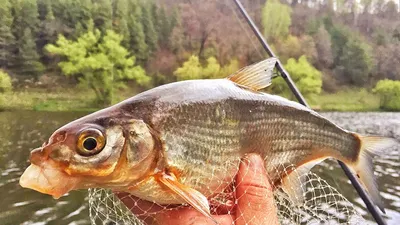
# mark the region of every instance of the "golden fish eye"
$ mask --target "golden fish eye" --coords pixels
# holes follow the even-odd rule
[[[82,131],[79,136],[77,143],[78,151],[79,154],[85,156],[89,156],[94,155],[98,153],[104,148],[106,140],[103,134],[100,130],[94,129],[88,129],[83,131]]]

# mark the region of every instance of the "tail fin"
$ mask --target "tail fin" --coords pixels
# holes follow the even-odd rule
[[[353,167],[357,175],[368,192],[372,200],[384,214],[384,205],[377,186],[375,177],[373,172],[373,168],[372,157],[380,153],[384,150],[396,144],[397,142],[395,139],[383,137],[375,136],[365,136],[354,134],[360,141],[360,150],[359,157],[357,161]]]

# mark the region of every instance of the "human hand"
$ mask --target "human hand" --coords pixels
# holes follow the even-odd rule
[[[217,209],[217,214],[212,217],[221,225],[230,225],[234,224],[239,225],[279,224],[277,216],[277,210],[275,205],[271,186],[268,180],[263,161],[260,156],[251,154],[240,165],[239,171],[236,178],[236,189],[234,195],[238,202],[230,209],[222,207]],[[135,214],[145,215],[138,217],[144,220],[148,224],[171,225],[180,225],[197,224],[212,225],[215,223],[191,207],[187,207],[176,209],[166,210],[160,206],[155,205],[154,203],[141,200],[126,193],[118,193],[117,195],[126,206]],[[152,216],[146,216],[143,212],[145,211]]]

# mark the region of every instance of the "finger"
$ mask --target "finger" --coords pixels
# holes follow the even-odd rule
[[[234,213],[235,207],[235,202],[232,200],[228,200],[224,203],[220,203],[213,208],[212,211],[213,214],[222,215],[228,214],[232,215]]]
[[[165,225],[195,225],[193,224],[200,225],[214,225],[215,223],[210,219],[206,217],[200,213],[196,210],[190,207],[178,209],[173,209],[166,211],[158,213],[154,217],[156,224]],[[233,219],[231,215],[224,215],[220,216],[212,216],[220,225],[229,225],[233,224]]]
[[[276,207],[274,203],[274,199],[271,185],[270,184],[265,170],[263,161],[259,155],[251,154],[240,165],[240,166],[236,181],[237,182],[236,197],[238,201],[236,212],[236,224],[241,225],[248,224],[246,225],[255,224],[278,224],[277,213]]]

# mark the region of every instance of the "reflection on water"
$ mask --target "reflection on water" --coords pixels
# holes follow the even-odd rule
[[[49,196],[41,194],[31,190],[21,188],[17,182],[23,171],[29,164],[27,160],[30,150],[41,145],[51,134],[57,128],[69,121],[84,115],[81,113],[15,112],[0,112],[0,201],[0,218],[1,224],[9,225],[20,224],[88,224],[87,193],[83,191],[73,191],[69,195],[58,200],[54,200]],[[399,178],[400,164],[399,154],[400,146],[394,148],[381,154],[375,163],[379,186],[386,205],[389,224],[398,224],[400,220],[400,182]],[[400,140],[400,113],[323,113],[328,117],[347,129],[362,133],[379,134],[394,137]],[[320,175],[353,203],[362,215],[371,220],[361,201],[342,171],[334,160],[316,167],[313,171]]]
[[[76,191],[72,192],[66,197],[56,200],[51,197],[28,189],[24,189],[19,186],[18,181],[24,169],[29,165],[28,158],[30,150],[41,145],[51,134],[54,130],[67,122],[83,115],[82,114],[72,113],[55,113],[33,112],[0,112],[0,199],[0,218],[1,224],[30,224],[88,224],[88,217],[87,202],[85,199],[88,194],[84,191]]]

